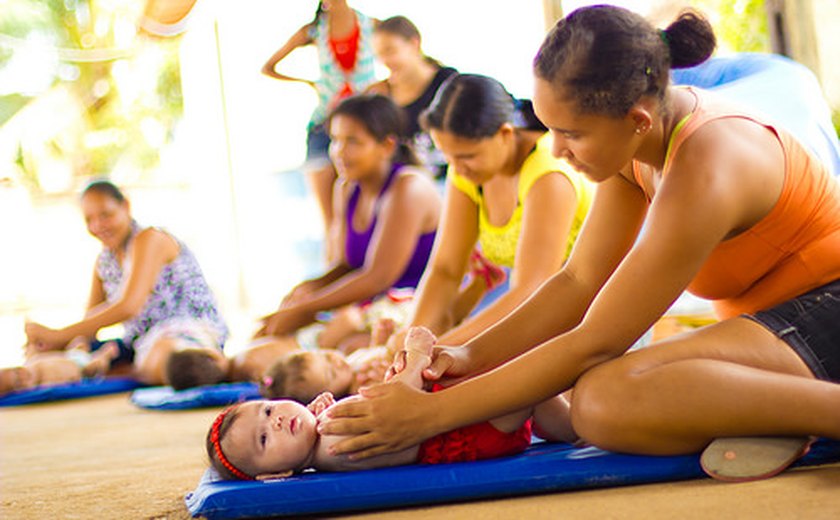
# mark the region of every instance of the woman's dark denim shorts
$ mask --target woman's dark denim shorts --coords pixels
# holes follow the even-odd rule
[[[826,381],[840,382],[840,280],[836,280],[769,309],[744,316],[766,327],[787,344],[799,355],[817,378]]]
[[[330,142],[330,138],[323,124],[319,124],[311,127],[307,133],[307,148],[306,157],[307,161],[316,160],[328,160],[328,153]]]

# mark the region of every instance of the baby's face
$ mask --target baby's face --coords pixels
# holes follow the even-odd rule
[[[259,475],[280,473],[292,470],[304,469],[310,464],[318,436],[316,430],[316,418],[306,407],[294,401],[288,400],[273,401],[261,400],[247,402],[239,406],[238,416],[221,442],[223,451],[234,466],[251,475]]]
[[[353,376],[353,372],[345,357],[340,352],[330,350],[309,351],[310,357],[309,362],[302,375],[302,379],[308,387],[311,394],[316,395],[327,390],[337,396],[343,396],[349,391]]]

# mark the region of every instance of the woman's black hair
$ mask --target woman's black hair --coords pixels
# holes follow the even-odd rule
[[[396,15],[381,21],[374,29],[374,33],[386,33],[397,36],[406,40],[416,39],[420,43],[422,40],[421,33],[414,23],[406,17],[401,15]],[[438,60],[424,55],[425,60],[434,65],[440,67],[442,66]]]
[[[514,123],[515,107],[514,99],[499,81],[486,76],[473,74],[453,74],[439,88],[431,104],[420,116],[420,125],[427,131],[434,129],[448,132],[461,137],[473,139],[480,139],[493,136],[504,123]]]
[[[118,187],[109,181],[105,180],[96,180],[89,183],[83,191],[81,196],[83,197],[89,193],[92,192],[98,193],[109,197],[120,203],[124,203],[126,199],[124,195]]]
[[[395,104],[389,97],[377,94],[360,94],[348,97],[341,101],[329,114],[326,125],[328,129],[332,119],[339,115],[350,117],[360,122],[377,141],[381,142],[390,137],[396,138],[398,145],[392,161],[408,165],[417,165],[421,164],[410,144],[407,141],[405,134],[406,123],[404,110]]]
[[[601,5],[577,9],[559,21],[546,37],[534,59],[534,71],[537,77],[551,82],[560,88],[560,94],[576,103],[580,112],[622,117],[642,96],[649,95],[664,99],[670,77],[670,68],[687,68],[701,63],[710,57],[717,44],[711,25],[700,13],[690,10],[683,11],[665,30],[658,30],[639,14],[616,6]]]
[[[310,23],[310,25],[317,25],[321,17],[325,12],[322,1],[319,1],[318,4],[315,15],[314,15],[313,19]]]
[[[514,127],[526,130],[545,132],[549,129],[538,119],[534,111],[532,101],[528,99],[515,99],[515,110],[513,123]]]

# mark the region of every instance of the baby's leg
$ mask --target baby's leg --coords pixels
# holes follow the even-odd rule
[[[358,350],[371,346],[371,335],[367,332],[358,332],[344,338],[338,345],[336,349],[346,355],[348,355]]]
[[[82,368],[82,373],[83,377],[91,377],[104,374],[109,370],[112,361],[118,357],[119,353],[119,348],[115,342],[108,342],[91,354],[91,361]],[[87,353],[89,346],[85,343],[84,347],[77,347]]]
[[[382,346],[386,345],[389,339],[397,330],[397,325],[396,321],[390,318],[380,318],[371,326],[371,337],[370,346]]]
[[[364,331],[364,321],[361,309],[356,305],[349,305],[337,310],[318,336],[318,344],[319,348],[330,349],[338,348],[343,340],[357,333]]]
[[[572,427],[570,415],[570,404],[565,394],[561,394],[539,404],[535,407],[533,412],[534,424],[534,433],[538,436],[548,441],[574,443],[580,439]]]
[[[391,380],[397,380],[419,389],[423,387],[423,382],[422,371],[426,369],[431,363],[431,355],[432,349],[436,341],[435,335],[428,329],[424,327],[411,327],[406,335],[404,345],[404,350],[406,354],[405,367],[402,371],[394,376]]]
[[[277,359],[286,354],[301,349],[294,336],[268,336],[254,341],[246,350],[240,353],[232,359],[231,379],[235,381],[250,381],[259,382],[267,370]]]
[[[573,443],[577,441],[578,437],[571,424],[569,400],[562,394],[538,404],[536,407],[515,412],[489,421],[497,429],[502,432],[511,433],[517,430],[528,418],[533,417],[533,425],[534,433],[539,437],[548,441]]]

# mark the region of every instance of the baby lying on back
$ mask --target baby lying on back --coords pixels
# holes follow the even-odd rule
[[[404,451],[354,461],[331,455],[328,448],[344,438],[339,436],[320,436],[316,429],[319,415],[325,412],[335,401],[331,394],[325,392],[307,406],[291,400],[268,400],[252,401],[230,407],[221,413],[213,423],[207,436],[206,445],[212,466],[225,478],[245,480],[279,478],[310,468],[328,471],[347,471],[416,463],[440,463],[475,460],[510,455],[523,451],[530,443],[532,410],[525,410],[483,423],[479,423],[437,436]],[[422,371],[430,365],[435,336],[423,327],[413,327],[408,333],[405,343],[406,362],[404,370],[392,378],[417,388],[422,386]],[[568,405],[559,397],[562,407],[557,407],[558,401],[552,400],[551,413],[533,414],[541,420],[553,422],[542,427],[542,431],[569,432]],[[547,439],[571,441],[572,437]]]

